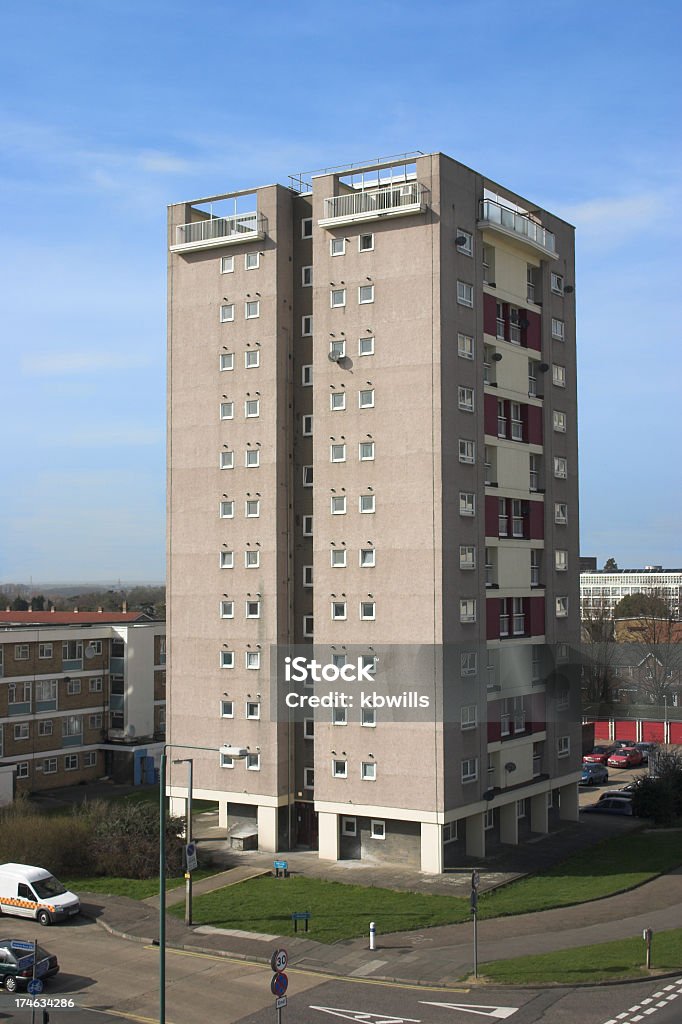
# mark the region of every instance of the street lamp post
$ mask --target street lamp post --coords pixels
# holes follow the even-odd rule
[[[192,806],[193,784],[193,758],[175,759],[172,764],[179,764],[186,763],[188,767],[188,786],[186,804],[186,846],[192,842]],[[192,925],[192,870],[186,858],[185,871],[186,890],[185,895],[185,925]]]
[[[225,744],[218,748],[179,744],[165,744],[162,749],[160,760],[159,785],[159,1024],[165,1024],[166,954],[166,808],[165,798],[168,749],[186,750],[198,750],[224,754],[235,759],[244,759],[248,753],[247,748]]]

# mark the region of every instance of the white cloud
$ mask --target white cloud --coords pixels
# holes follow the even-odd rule
[[[624,226],[629,231],[635,228],[649,226],[655,222],[667,204],[661,192],[608,198],[597,198],[583,202],[561,207],[561,214],[578,228],[597,233],[616,224]]]
[[[24,356],[21,361],[21,369],[23,373],[32,376],[44,376],[89,374],[101,372],[136,369],[151,365],[152,359],[150,353],[134,352],[83,350],[85,351],[39,352]]]

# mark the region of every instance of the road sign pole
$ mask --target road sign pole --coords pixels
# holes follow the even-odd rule
[[[477,923],[478,895],[478,890],[480,883],[480,875],[478,871],[474,870],[471,877],[471,890],[470,905],[473,917],[473,958],[474,978],[478,978],[478,946]]]
[[[36,977],[37,955],[37,941],[38,940],[34,939],[33,944],[33,957],[32,980],[35,981]],[[31,1019],[31,1024],[35,1024],[35,1000],[33,1000],[32,1014]]]

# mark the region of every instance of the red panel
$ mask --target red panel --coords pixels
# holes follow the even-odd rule
[[[543,693],[535,693],[525,699],[525,703],[530,705],[527,711],[528,725],[529,731],[535,733],[546,730],[546,695]]]
[[[678,722],[671,722],[669,727],[670,733],[670,743],[676,745],[682,745],[682,723]]]
[[[484,332],[495,337],[496,335],[496,322],[497,318],[496,313],[496,300],[494,296],[484,293],[483,300],[483,310]]]
[[[614,735],[616,739],[636,741],[636,722],[632,720],[625,721],[621,720],[616,720],[614,724]]]
[[[533,596],[528,599],[529,607],[529,626],[528,635],[535,636],[539,636],[545,634],[545,600],[544,596]]]
[[[485,495],[485,533],[486,537],[497,537],[499,529],[498,510],[499,509],[498,498],[494,496]]]
[[[526,438],[529,443],[543,445],[542,410],[540,407],[532,406],[526,406],[527,412],[527,422],[528,424]]]
[[[540,314],[528,310],[524,310],[524,316],[528,323],[526,331],[526,346],[537,351],[541,351],[541,318]]]
[[[540,540],[544,539],[544,503],[540,501],[529,501],[529,535],[531,540]]]
[[[497,437],[497,400],[496,395],[484,394],[484,433]]]
[[[595,743],[598,741],[608,741],[610,736],[610,724],[608,720],[603,720],[594,722],[594,731]]]
[[[499,630],[500,602],[498,598],[486,598],[486,640],[499,639]]]
[[[501,707],[501,700],[497,700],[487,703],[487,709],[488,722],[487,725],[487,735],[488,743],[498,742],[501,738],[501,725],[500,721]]]
[[[663,743],[664,739],[664,727],[663,722],[652,722],[642,721],[642,741]]]

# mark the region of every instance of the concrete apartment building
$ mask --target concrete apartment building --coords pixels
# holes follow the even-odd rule
[[[129,781],[153,781],[153,762],[165,735],[165,623],[151,620],[139,613],[79,612],[5,612],[0,613],[0,767],[14,771],[14,792],[36,792],[110,776]]]
[[[219,800],[221,823],[235,833],[257,832],[259,848],[273,851],[301,843],[318,849],[320,857],[400,860],[429,871],[548,830],[554,816],[576,819],[580,747],[579,702],[569,669],[570,647],[579,639],[577,446],[573,227],[439,152],[339,170],[169,208],[169,476],[168,505],[169,739],[173,745],[249,747],[245,760],[195,751],[195,795]],[[319,710],[300,722],[273,714],[277,678],[270,651],[289,645],[372,666],[420,652],[434,682],[429,716],[399,721],[378,710]],[[170,793],[180,801],[186,779],[181,765],[170,775]]]
[[[659,597],[668,604],[669,614],[676,620],[680,620],[682,607],[682,570],[663,570],[662,566],[647,566],[641,569],[625,569],[612,572],[596,571],[584,571],[580,573],[580,599],[582,616],[585,618],[606,612],[611,616],[616,605],[623,597],[637,593],[645,593]]]

